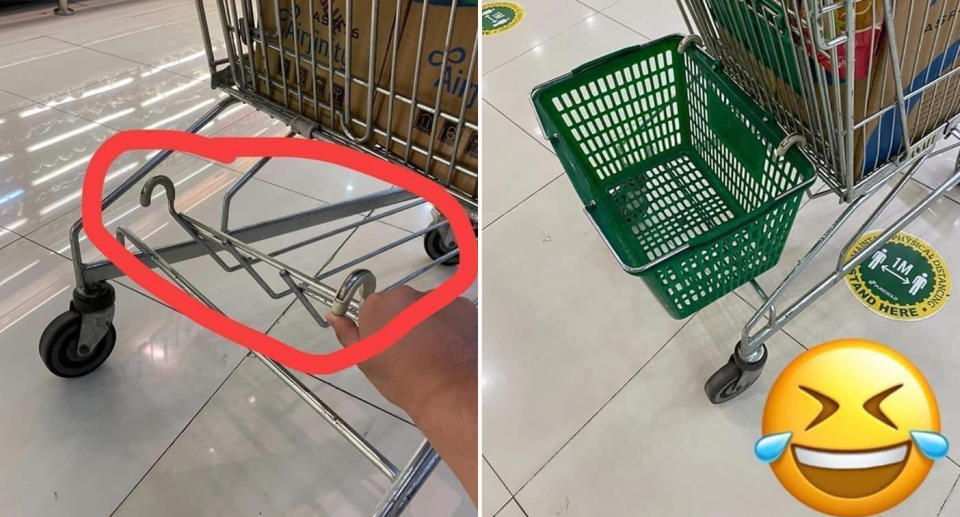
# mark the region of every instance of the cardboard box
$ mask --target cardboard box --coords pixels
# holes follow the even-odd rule
[[[878,0],[856,0],[855,5],[855,22],[853,77],[846,77],[846,42],[837,47],[839,75],[832,78],[832,64],[825,53],[806,48],[812,66],[820,65],[827,83],[815,85],[839,112],[819,115],[838,116],[844,126],[849,115],[855,124],[853,156],[854,182],[859,181],[900,152],[903,146],[902,126],[896,107],[897,92],[883,20],[882,3]],[[776,3],[761,2],[765,7],[756,11],[746,11],[740,1],[729,2],[709,0],[711,11],[717,21],[718,35],[724,45],[746,69],[747,78],[761,83],[765,93],[808,124],[812,114],[805,113],[798,96],[802,90],[790,67],[783,65],[807,57],[791,55],[796,51],[790,41],[778,42],[785,30],[782,11]],[[893,14],[899,61],[903,75],[904,94],[908,95],[955,69],[960,35],[954,24],[960,0],[943,0],[930,3],[893,0]],[[960,73],[907,101],[907,127],[913,143],[953,117],[960,108]],[[846,31],[845,9],[841,8],[822,15],[817,25],[834,27],[835,33],[823,36],[828,40]],[[853,105],[848,107],[845,97],[849,80],[853,81]],[[882,117],[867,121],[887,106],[891,108]],[[838,89],[833,80],[845,85]],[[761,70],[759,78],[754,70]]]
[[[367,82],[371,57],[374,61],[374,79],[379,78],[393,36],[394,20],[398,4],[405,0],[380,0],[377,20],[375,53],[372,57],[370,51],[372,1],[356,0],[351,2],[351,27],[347,30],[347,0],[257,0],[267,44],[282,41],[285,56],[281,67],[279,50],[268,48],[266,58],[269,76],[287,85],[287,95],[278,84],[270,88],[269,95],[275,100],[313,120],[339,131],[341,126],[338,118],[331,119],[329,110],[321,108],[318,116],[312,103],[305,98],[301,109],[297,85],[304,96],[312,96],[316,90],[320,102],[330,104],[331,92],[329,67],[332,59],[334,69],[345,74],[347,45],[350,45],[350,75]],[[367,104],[368,86],[352,83],[349,92],[350,115],[357,121],[365,121],[368,115]],[[346,95],[344,79],[334,74],[332,91],[333,105],[338,112],[342,110]],[[254,62],[257,70],[263,71],[263,52],[257,34],[254,45]],[[382,97],[375,94],[369,119],[376,120]],[[300,54],[299,68],[294,66],[295,56],[287,55],[295,46]],[[258,81],[257,89],[262,93],[268,93],[265,81]],[[361,134],[364,126],[354,123],[353,134]],[[311,45],[311,11],[315,45]],[[401,27],[406,7],[401,3]],[[316,74],[310,74],[314,58],[316,63]],[[334,35],[330,39],[331,23]],[[316,48],[311,57],[311,46]]]
[[[915,91],[957,68],[957,51],[960,44],[960,31],[952,29],[960,0],[947,0],[930,4],[926,18],[924,13],[928,6],[926,2],[917,2],[911,12],[911,2],[899,0],[894,3],[894,21],[905,95]],[[868,123],[856,134],[855,167],[858,179],[882,165],[902,150],[904,142],[899,114],[896,108],[896,93],[894,74],[888,58],[885,54],[883,59],[877,61],[866,105],[866,114],[876,113],[885,107],[894,106],[879,119]],[[912,143],[954,116],[960,106],[960,95],[955,94],[960,84],[960,77],[954,76],[907,100],[907,125]],[[888,42],[884,39],[881,45],[885,50]]]
[[[478,37],[478,8],[476,0],[461,0],[456,9],[451,42],[446,63],[442,61],[452,7],[446,2],[409,0],[410,5],[400,37],[396,70],[395,87],[397,94],[410,99],[415,95],[418,103],[433,107],[440,91],[440,111],[457,117],[465,101],[466,105],[465,119],[474,124],[478,123],[479,91],[479,73],[475,62],[472,72],[469,67],[475,42]],[[414,110],[412,128],[409,132],[410,105],[401,100],[394,100],[392,114],[385,103],[380,109],[377,125],[380,129],[390,127],[391,141],[388,146],[385,137],[378,136],[377,143],[397,156],[404,157],[406,153],[406,142],[409,136],[412,145],[424,150],[429,149],[431,131],[434,121],[433,112],[420,108]],[[457,162],[468,169],[477,171],[479,136],[476,131],[464,127],[456,149],[453,148],[457,126],[455,122],[440,117],[434,130],[433,149],[434,156],[449,160],[455,157]],[[455,172],[450,183],[468,195],[477,191],[477,179],[462,173]],[[433,158],[427,172],[443,183],[449,178],[449,166]],[[427,8],[423,34],[424,45],[419,64],[420,68],[418,87],[413,82],[414,71],[417,66],[417,46],[420,39],[422,15]],[[426,155],[411,150],[408,161],[421,170],[426,170]],[[391,72],[389,62],[381,75],[381,83],[389,85]]]

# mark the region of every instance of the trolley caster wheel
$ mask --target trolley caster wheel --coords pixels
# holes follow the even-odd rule
[[[92,350],[80,350],[79,341],[82,314],[71,310],[63,313],[53,320],[44,330],[40,339],[39,350],[42,361],[51,373],[61,377],[78,377],[83,376],[97,369],[107,358],[113,350],[116,340],[116,330],[111,322],[108,326],[107,333]]]
[[[98,368],[110,355],[116,343],[116,331],[112,323],[115,295],[113,287],[105,282],[90,287],[84,292],[76,290],[69,310],[59,315],[44,330],[39,341],[39,351],[42,361],[51,373],[61,377],[77,377],[86,375]],[[81,342],[81,330],[85,315],[92,326],[98,329],[102,337],[92,346]]]
[[[759,378],[767,358],[767,351],[765,345],[761,345],[762,355],[758,361],[751,363],[741,359],[739,352],[735,351],[730,357],[727,363],[715,372],[705,383],[704,390],[709,400],[716,405],[730,400],[739,395],[752,385]],[[736,349],[739,350],[739,342]]]
[[[430,259],[435,260],[456,249],[456,245],[446,245],[444,236],[443,229],[439,228],[427,232],[424,236],[424,248]],[[443,265],[451,266],[459,264],[460,258],[458,254],[442,262]]]

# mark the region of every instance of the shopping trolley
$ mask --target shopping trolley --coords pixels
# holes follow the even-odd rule
[[[468,97],[464,96],[457,110],[441,109],[445,89],[434,86],[435,94],[419,98],[415,87],[411,96],[401,95],[394,86],[401,74],[411,74],[414,86],[424,77],[418,64],[411,69],[398,69],[397,41],[402,14],[420,22],[417,56],[421,56],[425,31],[446,31],[445,47],[433,60],[445,65],[452,56],[451,37],[458,14],[458,0],[449,3],[450,15],[443,27],[425,27],[433,2],[396,2],[396,10],[380,12],[378,0],[372,0],[370,25],[392,24],[392,50],[376,63],[371,59],[370,70],[382,66],[390,79],[386,87],[373,75],[351,70],[349,53],[360,45],[374,45],[377,31],[370,31],[370,40],[346,42],[346,66],[318,66],[311,56],[301,55],[296,47],[283,48],[283,39],[263,28],[273,16],[273,27],[280,27],[280,8],[262,9],[258,0],[216,0],[216,17],[222,30],[225,56],[214,52],[203,0],[195,0],[203,44],[210,71],[211,85],[226,96],[186,130],[196,134],[232,104],[245,103],[292,128],[287,137],[299,136],[335,142],[376,155],[433,178],[458,199],[476,224],[477,202],[477,167],[432,142],[439,130],[456,151],[467,129],[477,138],[478,126],[466,119]],[[158,153],[101,200],[104,210],[141,181],[140,205],[148,206],[162,188],[170,215],[189,237],[184,242],[155,248],[126,227],[117,228],[117,239],[136,248],[135,256],[147,266],[162,270],[175,284],[215,310],[220,310],[199,288],[175,268],[176,263],[206,255],[226,272],[245,272],[273,299],[288,297],[303,306],[321,328],[330,326],[316,306],[330,306],[332,313],[356,318],[362,299],[376,289],[376,278],[362,263],[405,243],[421,237],[430,260],[383,290],[407,283],[437,266],[458,264],[460,256],[447,221],[438,214],[426,228],[384,245],[335,268],[313,274],[297,270],[283,261],[285,254],[324,239],[335,237],[426,203],[405,190],[393,188],[298,213],[238,227],[230,225],[231,201],[271,159],[261,158],[229,187],[222,201],[219,224],[203,222],[175,209],[176,186],[167,176],[149,174],[173,153],[166,149]],[[99,367],[111,353],[117,337],[113,324],[115,292],[108,280],[123,275],[110,261],[83,263],[80,247],[81,220],[70,228],[69,239],[77,285],[68,311],[51,321],[40,338],[40,354],[50,372],[67,378],[85,375]],[[440,460],[425,439],[407,463],[398,468],[303,384],[290,370],[259,353],[252,352],[393,483],[374,511],[374,515],[399,515]],[[333,2],[278,0],[289,14],[305,3],[311,11],[308,19],[312,29],[314,15],[343,20],[350,27],[357,4],[350,0],[337,2],[344,11],[333,13]],[[345,85],[345,103],[303,89],[304,82],[289,84],[282,79],[288,75],[272,67],[292,63],[302,64],[297,73],[314,85]],[[341,220],[341,226],[270,252],[256,247],[258,241]],[[406,131],[395,131],[396,125],[376,126],[373,104],[376,99],[407,108]],[[471,49],[457,47],[458,58],[469,63],[466,84],[471,83],[479,54],[475,28]],[[426,112],[431,143],[425,147],[412,140],[415,110],[420,125]],[[253,265],[266,265],[284,281],[285,289],[275,289]],[[259,67],[253,59],[264,55],[263,48],[285,58]],[[352,270],[339,287],[327,285],[325,278]],[[350,90],[364,92],[361,104],[349,101]],[[315,32],[300,35],[313,49]],[[401,13],[400,5],[409,6],[409,12]]]
[[[593,220],[628,272],[650,274],[662,292],[692,287],[704,304],[748,281],[764,301],[745,325],[729,360],[706,381],[705,391],[711,402],[720,403],[736,397],[757,380],[767,359],[766,340],[805,309],[960,181],[960,158],[953,174],[879,232],[879,236],[847,259],[848,252],[889,206],[927,158],[954,150],[960,144],[940,145],[946,137],[960,137],[959,69],[955,65],[957,43],[938,49],[937,44],[905,49],[906,30],[896,24],[892,0],[677,0],[690,34],[650,45],[675,45],[674,59],[700,46],[714,61],[709,68],[755,104],[762,122],[775,122],[784,132],[773,153],[785,160],[799,151],[824,186],[821,190],[806,189],[810,198],[835,194],[847,207],[769,295],[753,278],[762,268],[752,269],[710,293],[710,279],[697,277],[692,282],[676,273],[664,280],[656,270],[695,249],[707,246],[743,216],[734,212],[729,221],[717,219],[690,233],[683,224],[710,213],[718,196],[700,196],[662,216],[664,207],[674,207],[674,199],[690,199],[689,193],[661,192],[656,187],[687,171],[654,156],[677,146],[672,141],[650,149],[650,137],[636,135],[676,117],[678,132],[694,115],[677,114],[678,103],[664,101],[681,94],[658,92],[624,123],[610,110],[615,95],[621,95],[626,70],[613,71],[592,87],[571,91],[552,107],[553,99],[539,99],[565,77],[534,88],[533,96],[545,136],[551,139],[572,178],[568,160],[586,160],[585,170],[594,172],[589,189],[572,181],[591,212],[590,201],[621,196],[608,177],[636,164],[658,165],[634,184],[620,207],[607,208],[608,218],[632,219],[632,228]],[[844,246],[831,273],[791,303],[783,304],[784,293],[858,209],[896,178],[888,192]],[[960,25],[945,4],[909,2],[909,7],[936,41],[944,38],[951,43],[960,37]],[[746,256],[726,246],[712,259],[723,263],[712,271],[721,273],[731,264],[740,269],[753,265]],[[624,245],[642,249],[645,240],[659,246],[632,263],[623,261]],[[735,150],[724,153],[735,167],[759,168]],[[778,182],[781,174],[762,165],[759,181]],[[662,78],[643,78],[642,91],[662,88]],[[678,76],[675,86],[695,98],[703,96]],[[725,132],[727,125],[713,127],[714,113],[708,113],[707,132]],[[735,186],[738,179],[719,178],[720,188]],[[873,89],[858,80],[884,81]],[[587,119],[592,124],[587,132],[577,127]],[[669,233],[658,242],[651,238],[656,232]],[[556,132],[557,121],[572,130]],[[682,273],[697,272],[697,268],[687,267]],[[610,242],[612,235],[627,243]]]

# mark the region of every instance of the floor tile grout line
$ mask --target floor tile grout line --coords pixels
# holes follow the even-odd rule
[[[173,446],[190,426],[203,410],[245,361],[249,354],[245,354],[238,362],[230,372],[201,406],[198,410],[189,420],[173,439],[144,473],[130,491],[126,494],[115,508],[109,515],[112,517],[118,511],[133,492],[139,487],[142,482],[165,455]]]
[[[16,233],[7,231],[15,236],[11,241],[5,244],[0,244],[0,250],[2,250],[7,247],[19,241],[25,237]]]
[[[516,505],[520,510],[522,514],[526,517],[529,517],[529,514],[520,502],[515,496],[513,500]]]
[[[946,457],[951,462],[958,467],[960,467],[960,463],[948,454]]]
[[[18,61],[0,65],[0,70],[34,62],[47,58],[63,54],[77,50],[81,47],[61,40],[56,40],[56,41],[67,44],[75,48],[65,48],[45,54],[26,58]],[[52,39],[56,39],[49,36],[43,36]]]
[[[517,507],[525,517],[529,517],[529,515],[520,502],[516,497],[513,497],[512,500]]]
[[[485,230],[489,228],[494,224],[534,196],[555,182],[555,181],[564,176],[564,172],[559,174],[521,200],[515,205],[485,225],[482,229]]]
[[[508,64],[530,53],[533,49],[544,45],[563,35],[583,23],[589,18],[598,14],[600,12],[590,6],[585,6],[594,13],[579,20],[575,23],[556,34],[544,40],[540,43],[532,47],[513,57],[482,74],[481,81],[482,79],[499,70]]]
[[[21,19],[12,20],[9,22],[0,23],[0,29],[14,25],[34,23],[45,20],[49,17],[49,12],[48,8],[39,9],[33,8],[33,15],[28,15]],[[173,9],[192,2],[187,1],[175,2],[170,5],[162,6],[148,11],[144,11],[135,15],[118,17],[108,21],[113,21],[150,15],[166,10]],[[116,3],[108,5],[91,4],[86,2],[71,2],[74,4],[85,7],[84,11],[91,9],[109,9],[116,6]],[[0,44],[0,47],[8,45],[12,45],[27,42],[31,40],[43,37],[52,37],[48,35],[41,36],[32,36],[22,39]],[[22,12],[27,13],[29,9]],[[69,43],[76,46],[74,42]]]
[[[509,488],[500,475],[492,465],[486,456],[482,454],[481,450],[481,455],[483,462],[487,464],[487,465],[494,474],[498,480],[508,493],[511,497],[511,498],[515,496],[515,493]],[[501,508],[498,511],[502,510],[502,506]]]
[[[499,516],[504,509],[512,502],[515,501],[514,496],[510,496],[507,501],[502,504],[496,511],[491,514],[494,517],[495,517]]]
[[[911,180],[932,193],[936,188],[930,186],[924,181],[918,178],[914,175]],[[952,190],[958,189],[959,188],[956,186],[944,193],[939,199],[946,199],[960,206],[960,200],[954,199],[949,195]]]
[[[501,513],[511,502],[514,502],[524,515],[528,515],[520,503],[516,498],[516,494],[511,491],[511,490],[500,476],[486,457],[482,455],[483,460],[494,474],[501,484],[505,489],[510,497],[509,497],[507,501],[500,506],[492,515],[495,517]]]
[[[957,491],[957,487],[960,482],[960,475],[959,473],[946,497],[938,510],[937,517],[939,517],[943,512],[952,495],[956,492],[958,497],[960,497],[960,491]]]
[[[515,209],[565,174],[561,172],[553,178],[504,212],[482,227],[484,229],[488,228],[502,218]],[[553,155],[556,156],[555,152],[544,144],[540,139],[531,134],[524,128],[514,121],[488,100],[482,100],[489,106],[524,133],[533,139],[537,143]]]
[[[654,39],[640,32],[608,14],[606,11],[611,8],[625,0],[621,0],[621,2],[616,2],[612,4],[601,10],[597,10],[598,14],[619,25],[633,33],[639,35],[647,41],[651,41]],[[575,0],[581,3],[580,0]]]
[[[692,321],[696,314],[687,319],[636,371],[592,414],[542,465],[526,480],[516,492],[518,494],[548,465],[558,456],[560,452],[588,426],[594,419],[598,415],[640,374],[651,361],[657,357],[662,350]]]
[[[542,147],[555,156],[556,156],[556,151],[543,142],[542,139],[532,134],[506,114],[488,99],[483,99],[483,102],[489,106],[520,130],[531,138]],[[545,134],[543,138],[547,138]]]
[[[149,64],[126,57],[118,55],[99,49],[93,47],[89,47],[83,44],[72,43],[52,36],[46,36],[52,39],[94,52],[114,58],[123,60],[133,64],[139,65],[153,69],[157,68],[160,65]],[[197,77],[188,75],[172,70],[163,69],[162,71],[176,75],[182,78],[197,79]],[[179,24],[190,20],[186,19],[159,26],[160,27]],[[151,28],[159,28],[155,26]]]
[[[290,187],[285,186],[266,179],[260,178],[255,175],[252,179],[258,182],[268,184],[294,194],[329,205],[335,204],[339,202],[331,202],[317,197],[313,195],[297,191]],[[68,116],[77,118],[100,126],[111,131],[118,132],[119,129],[103,124],[98,123],[83,116],[74,114],[60,109],[56,106],[50,106],[44,102],[36,101],[16,94],[12,94],[25,99],[33,103],[43,105],[52,110],[60,112]],[[202,157],[195,156],[193,157],[207,162],[242,175],[246,172],[234,168],[230,165],[222,163]],[[221,128],[221,130],[229,128],[239,123],[243,120],[256,114],[254,113],[249,113],[242,117]],[[408,229],[382,219],[382,223],[407,233],[415,233]],[[94,81],[80,87],[90,86],[111,80],[109,78],[102,80]],[[33,230],[34,232],[50,223],[47,223]],[[209,89],[214,92],[219,91],[218,89]],[[59,216],[50,221],[51,222],[63,216]],[[11,112],[22,108],[14,108]],[[27,236],[23,234],[17,234],[23,237]],[[73,209],[66,211],[65,215]]]
[[[104,77],[46,95],[47,99],[42,101],[27,97],[17,93],[2,89],[0,91],[13,95],[25,100],[29,103],[42,106],[50,110],[59,112],[69,117],[72,117],[92,123],[115,132],[122,131],[119,129],[93,120],[84,115],[72,113],[60,107],[60,103],[51,105],[50,102],[55,101],[56,96],[61,96],[69,92],[81,89],[85,89],[113,81],[118,77],[125,75],[125,73],[110,77]],[[250,113],[220,129],[226,129],[254,114]],[[4,115],[10,113],[23,110],[27,105],[23,105],[2,113]],[[175,75],[180,79],[192,79],[189,77],[162,70],[160,71]],[[217,92],[220,90],[213,88],[208,88],[212,92]]]
[[[341,387],[336,385],[331,382],[311,374],[307,374],[312,378],[335,390],[356,400],[362,403],[397,419],[419,430],[417,426],[414,422],[383,407],[356,394],[352,393]]]
[[[515,497],[510,497],[493,515],[497,517],[501,515],[504,509],[512,503],[514,503],[521,512],[524,517],[529,517],[529,515],[519,502]]]
[[[2,88],[0,88],[0,92],[8,94],[19,98],[24,100],[28,103],[36,103],[36,101],[24,96],[10,91]],[[16,111],[22,110],[27,104],[22,105],[13,107],[6,111],[0,112],[0,115],[7,115]]]

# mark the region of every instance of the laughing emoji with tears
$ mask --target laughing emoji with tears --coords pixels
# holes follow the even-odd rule
[[[901,354],[877,343],[855,338],[824,343],[795,358],[777,378],[768,395],[762,422],[763,437],[756,443],[755,454],[761,461],[768,462],[779,481],[797,499],[816,510],[833,515],[853,516],[874,514],[892,508],[908,497],[922,482],[936,460],[946,456],[948,445],[946,438],[940,434],[940,418],[934,394],[920,371]]]

